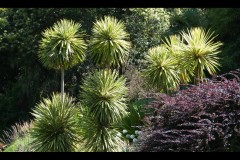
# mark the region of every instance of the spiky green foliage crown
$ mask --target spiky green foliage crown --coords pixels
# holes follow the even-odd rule
[[[81,132],[81,136],[83,139],[84,144],[83,142],[84,150],[82,151],[99,152],[117,152],[121,151],[125,144],[120,132],[112,125],[107,126],[109,127],[103,126],[102,126],[96,118],[90,114],[88,109],[84,111],[86,111],[80,119]]]
[[[179,83],[179,76],[176,68],[178,64],[178,60],[173,56],[170,54],[168,49],[164,46],[158,46],[149,49],[148,53],[145,58],[149,64],[145,71],[144,72],[144,76],[150,86],[154,88],[154,87],[163,91],[166,92],[170,89],[173,89],[177,87]]]
[[[83,91],[82,92],[81,97],[85,106],[89,107],[89,110],[90,114],[94,116],[103,126],[107,126],[112,123],[119,121],[126,113],[126,107],[127,107],[125,103],[126,101],[127,88],[125,85],[126,79],[122,76],[119,77],[117,71],[106,70],[102,70],[94,73],[85,78],[85,79],[82,86]]]
[[[178,35],[172,35],[168,37],[166,37],[162,40],[163,44],[169,51],[172,55],[181,55],[182,53],[183,42],[182,41],[180,36]]]
[[[175,57],[178,61],[178,65],[176,69],[177,70],[178,70],[179,75],[181,83],[183,83],[185,84],[191,81],[190,75],[191,76],[193,76],[193,68],[189,66],[186,65],[185,60],[184,49],[184,45],[185,45],[180,35],[172,35],[168,37],[164,37],[166,38],[162,40],[163,44],[168,50],[171,55],[171,56]]]
[[[78,124],[76,120],[77,113],[77,109],[75,108],[74,99],[65,94],[63,102],[60,94],[53,94],[51,98],[44,98],[33,110],[32,115],[35,117],[32,130],[30,133],[33,138],[33,144],[32,142],[33,147],[36,151],[47,152],[63,152],[72,151],[76,148],[75,144],[77,139]]]
[[[62,19],[54,24],[53,27],[46,29],[43,33],[43,37],[40,43],[40,49],[38,53],[38,57],[45,67],[50,68],[56,69],[57,70],[70,68],[75,65],[79,62],[84,60],[85,56],[84,52],[86,48],[86,45],[83,39],[83,34],[79,32],[81,25],[78,23],[76,23],[71,20]]]
[[[214,43],[214,39],[216,36],[212,35],[215,33],[208,30],[207,31],[202,28],[198,27],[195,27],[197,28],[188,29],[185,33],[184,30],[181,34],[183,38],[186,42],[187,44],[183,46],[185,48],[183,48],[185,56],[185,66],[188,66],[193,68],[194,71],[197,68],[195,75],[198,78],[203,79],[205,76],[204,70],[206,69],[211,75],[216,73],[216,69],[218,69],[220,65],[218,61],[219,60],[218,56],[219,50],[222,45],[222,43],[218,41]]]
[[[92,31],[92,36],[90,42],[90,51],[92,55],[93,59],[96,63],[102,65],[100,66],[108,67],[112,65],[117,66],[123,63],[128,55],[129,50],[131,45],[129,41],[128,42],[129,36],[129,34],[124,30],[126,30],[123,22],[118,20],[117,19],[113,17],[105,16],[104,18],[99,20],[95,22]]]

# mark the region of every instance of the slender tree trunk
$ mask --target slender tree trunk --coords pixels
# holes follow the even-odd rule
[[[200,68],[198,64],[195,71],[195,85],[198,85],[199,84],[200,76]]]
[[[62,67],[61,72],[61,99],[63,103],[64,95],[64,70]]]
[[[119,75],[120,77],[123,73],[123,66],[120,62],[118,69],[119,69]]]

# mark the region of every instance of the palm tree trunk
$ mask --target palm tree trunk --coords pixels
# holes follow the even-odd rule
[[[200,76],[200,68],[198,64],[195,71],[195,83],[193,84],[198,85],[199,84]]]
[[[119,64],[119,68],[118,66],[119,74],[120,77],[123,73],[123,66],[120,62]]]
[[[61,99],[63,103],[64,95],[64,70],[62,67],[61,72]]]

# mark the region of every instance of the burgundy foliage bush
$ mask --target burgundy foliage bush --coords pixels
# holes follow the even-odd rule
[[[157,100],[147,106],[156,109],[153,116],[146,117],[146,120],[150,126],[145,129],[139,140],[140,144],[136,151],[155,152],[168,152],[172,151],[177,152],[181,151],[192,152],[215,151],[240,151],[240,85],[239,70],[223,75],[215,77],[207,82],[197,86],[193,86],[179,92],[173,96],[164,95],[162,94],[156,97]]]

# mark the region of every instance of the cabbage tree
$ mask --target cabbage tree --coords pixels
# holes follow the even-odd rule
[[[218,41],[214,41],[215,37],[213,32],[209,30],[205,30],[202,28],[197,27],[197,28],[188,29],[187,31],[183,31],[181,34],[183,38],[186,43],[187,44],[183,46],[184,58],[184,62],[186,67],[188,68],[192,68],[194,72],[195,77],[194,82],[196,84],[200,81],[201,81],[205,78],[205,74],[204,71],[206,71],[211,75],[215,74],[218,69],[219,69],[220,65],[218,61],[219,60],[218,53],[221,51],[219,50],[222,45],[222,43]]]
[[[161,45],[163,46],[157,46],[149,49],[148,53],[145,58],[146,58],[148,65],[143,74],[147,82],[150,87],[158,89],[158,90],[163,92],[167,92],[171,89],[176,89],[178,86],[180,82],[179,74],[177,69],[178,65],[178,59],[169,52],[165,45]]]
[[[125,62],[129,52],[131,44],[130,45],[129,38],[129,34],[127,33],[123,22],[113,17],[107,16],[105,16],[105,17],[95,22],[92,31],[92,36],[90,40],[90,51],[92,55],[92,57],[95,63],[100,65],[103,68],[110,68],[111,66],[115,67],[120,66]]]
[[[120,151],[124,143],[119,132],[116,129],[115,124],[121,121],[123,117],[127,115],[127,107],[126,103],[127,99],[127,87],[125,86],[126,80],[123,76],[119,76],[115,69],[112,71],[107,69],[103,70],[97,71],[89,75],[85,78],[81,87],[83,91],[81,92],[82,103],[85,108],[85,113],[81,119],[82,135],[85,143],[84,144],[87,151],[102,152]]]
[[[86,46],[85,42],[83,38],[83,34],[80,30],[81,26],[79,23],[76,23],[71,20],[62,19],[54,24],[53,27],[51,27],[42,32],[43,37],[40,43],[40,49],[38,53],[38,56],[40,60],[44,66],[50,69],[53,69],[61,71],[61,91],[62,99],[63,101],[64,89],[64,70],[68,69],[74,66],[80,62],[84,60],[85,56],[84,52],[86,48]]]

